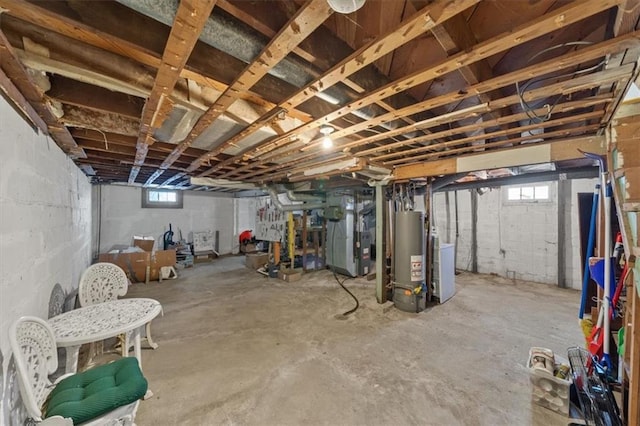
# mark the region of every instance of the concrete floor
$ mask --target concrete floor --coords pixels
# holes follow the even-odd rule
[[[141,403],[136,420],[140,426],[180,424],[199,425],[239,424],[256,425],[546,425],[567,425],[565,418],[530,403],[530,385],[525,364],[530,346],[546,346],[566,357],[566,348],[583,342],[576,315],[580,294],[541,284],[523,283],[490,276],[463,274],[457,276],[457,294],[453,299],[419,314],[406,313],[375,303],[374,281],[350,280],[346,284],[360,298],[360,309],[346,320],[335,317],[353,306],[353,300],[339,288],[328,271],[313,272],[294,284],[267,278],[244,267],[242,257],[229,257],[181,271],[180,279],[131,286],[127,297],[153,297],[162,303],[165,315],[153,321],[153,336],[160,348],[143,351],[143,369],[155,396]]]

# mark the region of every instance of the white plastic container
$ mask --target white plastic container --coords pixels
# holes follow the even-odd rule
[[[569,416],[570,396],[570,387],[572,382],[570,372],[567,376],[567,379],[562,379],[554,376],[545,370],[532,368],[532,354],[537,348],[531,348],[527,364],[530,374],[530,379],[532,386],[532,402],[563,415]],[[569,366],[568,360],[557,355],[554,355],[556,371],[561,365]]]

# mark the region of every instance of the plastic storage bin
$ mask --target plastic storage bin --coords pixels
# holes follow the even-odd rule
[[[532,367],[532,353],[538,348],[531,348],[527,365],[530,375],[530,381],[532,385],[532,401],[536,404],[569,417],[570,396],[571,376],[569,372],[567,379],[556,377],[549,372],[545,370],[536,369]],[[555,354],[555,370],[556,372],[561,365],[569,366],[568,360]]]

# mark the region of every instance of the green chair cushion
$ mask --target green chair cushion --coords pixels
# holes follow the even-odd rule
[[[137,359],[132,357],[126,357],[111,363],[93,368],[66,378],[59,382],[49,395],[43,409],[43,414],[45,418],[58,415],[64,417],[73,419],[74,424],[79,424],[95,418],[117,408],[134,402],[145,395],[148,385],[139,367]]]

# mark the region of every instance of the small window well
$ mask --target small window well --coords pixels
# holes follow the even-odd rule
[[[507,197],[509,201],[526,201],[549,200],[549,185],[544,185],[542,186],[532,186],[512,187],[508,188],[508,192]]]
[[[183,208],[183,195],[182,191],[174,190],[167,190],[149,189],[145,188],[142,192],[142,208]]]

